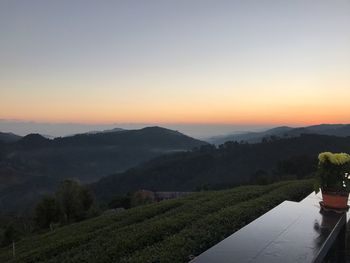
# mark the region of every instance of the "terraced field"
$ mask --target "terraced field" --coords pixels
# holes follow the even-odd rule
[[[25,238],[16,244],[16,258],[12,259],[10,247],[0,249],[0,262],[31,262],[70,263],[85,262],[110,263],[114,262],[127,263],[159,262],[163,263],[174,262],[188,262],[190,258],[199,254],[253,220],[285,200],[291,200],[298,201],[311,192],[313,182],[309,180],[284,182],[265,186],[244,186],[222,191],[199,192],[182,198],[134,208],[114,215],[106,215],[79,223],[60,228],[52,232]]]

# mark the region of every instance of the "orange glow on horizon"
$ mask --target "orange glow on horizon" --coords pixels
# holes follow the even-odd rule
[[[187,124],[226,125],[281,125],[302,126],[326,123],[350,123],[350,113],[346,111],[341,110],[334,112],[330,112],[326,109],[317,111],[304,108],[296,109],[288,111],[287,109],[276,108],[269,111],[261,112],[258,110],[231,112],[222,112],[218,111],[206,112],[188,112],[166,113],[162,114],[161,112],[155,113],[150,112],[142,115],[135,112],[132,114],[120,116],[111,113],[107,114],[90,112],[77,114],[68,117],[62,114],[56,116],[48,113],[40,115],[24,115],[0,116],[0,119],[7,120],[43,122],[48,123],[68,123],[91,124],[131,124],[135,123],[156,124]]]
[[[8,119],[55,123],[77,123],[96,124],[131,123],[171,124],[260,125],[307,125],[325,123],[350,123],[350,110],[349,103],[350,93],[347,85],[350,81],[345,75],[333,82],[328,76],[322,83],[321,80],[312,81],[270,80],[265,83],[259,83],[258,79],[252,83],[241,84],[239,89],[233,81],[216,88],[214,84],[203,85],[198,82],[192,89],[178,88],[174,86],[164,89],[160,83],[158,87],[147,87],[138,92],[135,90],[122,93],[117,92],[110,86],[96,90],[91,87],[84,92],[83,88],[71,91],[67,88],[63,90],[40,90],[40,99],[35,93],[31,93],[27,96],[9,89],[4,95],[0,107],[0,119]]]

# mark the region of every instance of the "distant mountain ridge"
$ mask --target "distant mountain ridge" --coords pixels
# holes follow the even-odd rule
[[[152,127],[147,127],[136,130],[131,130],[105,131],[97,133],[92,133],[79,134],[71,136],[55,138],[52,142],[53,145],[102,145],[110,145],[127,146],[131,143],[137,144],[138,147],[160,147],[164,148],[168,147],[182,149],[186,150],[189,149],[188,145],[195,148],[198,144],[205,144],[205,143],[185,135],[179,132],[156,126]]]
[[[114,128],[112,129],[105,130],[99,131],[91,131],[84,133],[87,134],[93,134],[104,133],[117,132],[121,131],[125,131],[125,129],[119,128]],[[75,135],[77,135],[76,133]],[[67,137],[66,135],[65,137]]]
[[[223,143],[227,141],[242,141],[250,143],[256,143],[261,142],[264,138],[267,139],[272,136],[275,136],[283,138],[288,138],[297,137],[303,134],[314,134],[335,136],[344,137],[350,136],[350,124],[322,124],[316,125],[296,128],[285,126],[277,127],[265,131],[259,132],[248,132],[244,133],[221,136],[213,137],[206,140],[210,143],[218,145]]]
[[[21,139],[22,137],[13,133],[8,133],[0,132],[0,143],[12,143],[17,141]]]

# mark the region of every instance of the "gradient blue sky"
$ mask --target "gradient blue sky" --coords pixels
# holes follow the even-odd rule
[[[193,124],[268,125],[290,124],[299,125],[319,123],[350,122],[350,1],[300,0],[212,1],[182,0],[172,1],[145,1],[33,0],[29,1],[3,0],[0,4],[0,119],[11,119],[40,122],[121,123]]]

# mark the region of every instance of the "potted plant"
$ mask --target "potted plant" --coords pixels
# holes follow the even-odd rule
[[[327,208],[342,210],[343,209],[347,209],[347,205],[350,188],[350,155],[345,153],[339,153],[323,152],[325,153],[320,153],[318,157],[319,161],[317,173],[316,187],[315,188],[316,193],[321,189],[323,201],[323,206]]]

